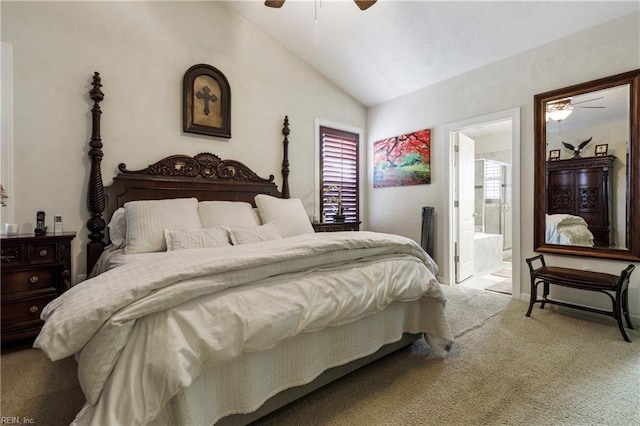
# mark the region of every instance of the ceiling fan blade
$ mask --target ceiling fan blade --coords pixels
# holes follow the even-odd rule
[[[278,8],[282,7],[285,2],[285,0],[265,0],[264,5],[265,3],[265,6],[273,8]]]
[[[377,0],[353,0],[360,9],[361,10],[365,10],[374,5],[375,4]]]
[[[605,98],[603,97],[605,96],[602,96],[595,98],[578,102],[572,102],[572,105],[576,105],[584,103],[591,102],[597,100]]]

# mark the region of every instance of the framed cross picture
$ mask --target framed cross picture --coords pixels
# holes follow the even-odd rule
[[[555,149],[557,150],[552,150],[549,152],[549,156],[548,160],[551,161],[555,161],[560,159],[560,149]]]
[[[231,138],[231,119],[230,115],[231,107],[230,87],[227,79],[219,70],[212,66],[204,64],[197,64],[188,69],[183,80],[183,130],[186,132],[227,138]]]
[[[606,156],[608,151],[608,144],[600,144],[595,146],[595,156]]]

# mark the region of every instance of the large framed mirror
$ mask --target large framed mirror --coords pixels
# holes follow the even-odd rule
[[[534,251],[542,252],[623,260],[640,261],[640,69],[540,94],[534,96],[535,154]]]

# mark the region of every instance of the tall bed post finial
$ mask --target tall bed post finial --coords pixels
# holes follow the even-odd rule
[[[86,224],[90,232],[89,237],[90,241],[87,245],[87,274],[90,273],[98,258],[103,251],[105,246],[103,231],[105,227],[105,220],[101,217],[105,207],[105,194],[102,180],[101,169],[101,162],[103,155],[102,148],[103,146],[100,133],[100,120],[102,112],[99,103],[103,100],[104,95],[101,89],[102,85],[99,73],[95,72],[93,77],[92,88],[89,93],[91,98],[94,102],[92,110],[92,132],[91,139],[89,144],[90,148],[88,155],[91,160],[91,167],[87,198],[87,206],[91,217]]]
[[[283,126],[282,133],[284,136],[283,144],[284,148],[283,154],[282,169],[283,182],[282,187],[282,196],[287,199],[290,198],[289,186],[288,181],[289,172],[288,149],[288,143],[289,145],[288,136],[290,132],[288,116],[285,116]]]

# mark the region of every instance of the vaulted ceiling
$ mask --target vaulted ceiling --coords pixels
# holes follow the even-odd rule
[[[350,0],[289,0],[279,9],[265,7],[264,1],[226,1],[231,9],[288,49],[366,106],[373,106],[422,88],[628,14],[640,12],[640,2],[636,1],[466,1],[417,1],[379,0],[369,9],[362,11]]]

